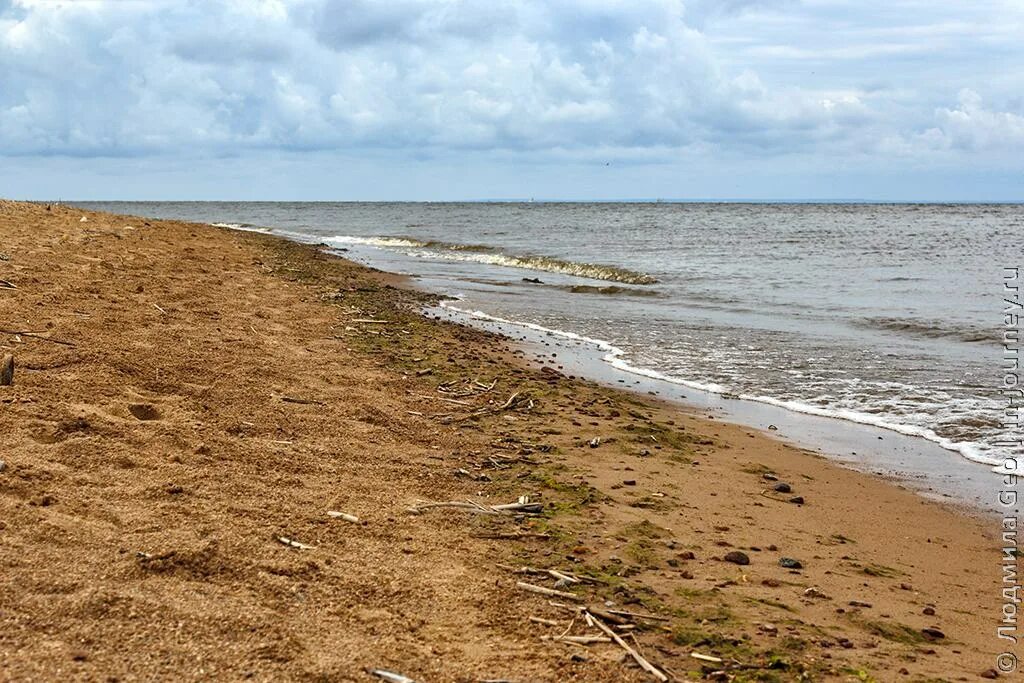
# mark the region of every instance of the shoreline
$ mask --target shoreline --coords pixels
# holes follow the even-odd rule
[[[711,419],[719,419],[757,429],[770,438],[779,439],[826,457],[838,465],[909,488],[928,498],[989,518],[1002,512],[995,496],[1000,487],[1000,475],[990,470],[986,464],[965,458],[960,451],[946,448],[922,436],[832,415],[820,415],[702,388],[698,384],[666,379],[655,371],[609,362],[602,341],[462,309],[443,302],[432,311],[453,322],[466,324],[514,338],[532,349],[551,344],[562,352],[558,364],[565,372],[643,396],[652,396]]]
[[[574,595],[561,600],[657,617],[624,619],[649,663],[677,680],[697,680],[722,667],[737,674],[847,679],[979,675],[994,663],[999,594],[997,527],[739,425],[727,424],[564,374],[527,368],[507,339],[425,318],[417,311],[434,297],[395,286],[396,279],[273,235],[0,201],[0,277],[19,286],[0,292],[0,321],[35,335],[0,335],[0,353],[13,352],[19,365],[14,386],[0,388],[0,442],[6,466],[0,475],[2,669],[13,677],[183,676],[366,679],[365,668],[384,668],[421,680],[653,680],[612,643],[573,645],[549,639],[569,627],[582,638],[596,635],[565,610],[516,586],[521,581]],[[407,513],[416,500],[507,503],[523,496],[540,506],[539,514],[471,514],[456,508]],[[524,565],[579,576],[580,584],[506,570]],[[325,515],[328,508],[357,516],[361,523],[347,525]]]

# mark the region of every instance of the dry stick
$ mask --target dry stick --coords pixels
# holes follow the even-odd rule
[[[554,620],[548,619],[532,616],[528,618],[530,622],[553,626],[559,626],[559,622]]]
[[[482,514],[498,514],[518,512],[533,513],[540,513],[543,509],[543,505],[539,503],[516,503],[485,506],[474,502],[464,501],[426,502],[419,501],[407,509],[410,513],[417,514],[427,509],[446,507],[465,509]]]
[[[74,343],[58,339],[50,338],[34,332],[0,328],[0,333],[17,336],[25,336],[53,343],[73,347],[77,346]]]
[[[342,519],[349,522],[358,524],[360,522],[359,518],[352,514],[332,510],[328,510],[327,515],[331,517]]]
[[[590,636],[586,635],[578,636],[542,636],[543,640],[563,642],[585,645],[595,643],[605,643],[612,642],[611,639],[605,636]]]
[[[582,601],[582,597],[570,592],[552,589],[523,582],[517,582],[516,586],[522,590],[551,597],[558,597],[566,599],[570,599],[576,601]]]
[[[390,324],[390,321],[386,320],[368,319],[353,319],[348,322],[356,323],[371,324]]]
[[[380,669],[369,670],[370,674],[390,683],[415,683],[414,679],[412,679],[401,674],[399,674]]]
[[[712,663],[723,663],[724,660],[718,657],[706,655],[699,653],[695,652],[691,652],[690,657],[697,660]]]
[[[281,399],[282,401],[290,403],[312,405],[325,405],[325,403],[321,401],[297,398],[289,396],[282,396]]]
[[[19,288],[10,281],[0,279],[0,288],[15,289]]]
[[[506,533],[500,533],[482,534],[471,536],[474,538],[492,540],[517,540],[530,538],[546,540],[551,538],[551,534],[531,532],[510,532]]]
[[[310,545],[304,544],[295,540],[283,536],[276,538],[279,542],[285,545],[299,549],[306,550],[311,550],[316,548]]]
[[[418,514],[424,510],[436,508],[450,507],[469,510],[481,514],[499,514],[498,512],[477,504],[469,502],[452,501],[446,502],[420,502],[408,508],[407,511],[413,514]]]
[[[630,646],[617,634],[600,620],[592,615],[587,611],[583,612],[588,618],[588,622],[592,623],[605,633],[629,654],[630,654],[640,667],[655,676],[658,680],[663,682],[668,681],[668,677],[656,667],[649,662],[634,649]]]

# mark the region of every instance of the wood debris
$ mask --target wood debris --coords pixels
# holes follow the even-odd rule
[[[556,597],[578,601],[582,601],[581,597],[573,593],[556,589],[552,589],[523,582],[517,582],[516,587],[522,590],[551,597]]]
[[[360,523],[360,519],[354,515],[348,513],[330,510],[326,512],[329,517],[341,519],[348,522],[356,524]]]

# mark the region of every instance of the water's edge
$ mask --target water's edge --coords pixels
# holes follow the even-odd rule
[[[460,308],[456,302],[447,301],[423,311],[426,315],[500,334],[545,357],[556,353],[561,372],[646,396],[653,396],[704,416],[758,429],[768,435],[825,457],[842,466],[882,478],[916,492],[927,498],[964,508],[969,513],[995,514],[1000,475],[983,466],[963,467],[964,460],[958,454],[920,436],[901,433],[873,425],[791,410],[785,406],[721,394],[712,387],[665,377],[656,372],[634,367],[618,358],[615,347],[603,341]]]

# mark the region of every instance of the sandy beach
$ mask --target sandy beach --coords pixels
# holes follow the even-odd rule
[[[0,201],[0,355],[14,358],[14,381],[0,396],[0,680],[383,680],[368,672],[379,669],[420,681],[977,680],[995,664],[1001,597],[999,524],[929,500],[744,427],[720,423],[674,405],[570,378],[503,338],[420,316],[430,297],[398,278],[268,235],[33,204]]]

